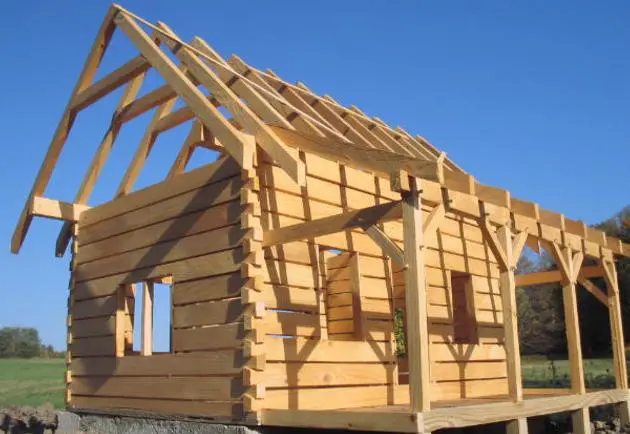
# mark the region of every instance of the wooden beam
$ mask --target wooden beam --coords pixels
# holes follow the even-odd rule
[[[434,208],[431,211],[427,217],[424,221],[423,228],[423,232],[425,237],[431,237],[438,228],[446,213],[444,204],[440,203]]]
[[[390,239],[380,228],[375,225],[370,225],[364,228],[365,233],[383,250],[385,254],[398,264],[402,269],[406,269],[407,265],[405,261],[404,253],[395,242]]]
[[[91,194],[103,167],[108,158],[120,131],[122,124],[116,120],[116,116],[114,116],[92,160],[73,202],[80,204],[86,204]],[[144,71],[132,78],[118,102],[116,112],[135,99],[144,81],[145,75]],[[72,232],[70,223],[66,222],[62,227],[57,238],[55,252],[58,257],[63,256],[71,237]]]
[[[599,287],[589,280],[581,276],[578,276],[577,282],[582,286],[590,293],[599,301],[607,307],[608,307],[608,297]]]
[[[30,214],[34,216],[66,221],[74,223],[78,221],[81,213],[91,207],[85,205],[65,202],[38,196],[35,196],[30,207]]]
[[[256,137],[256,142],[269,156],[276,163],[300,186],[304,186],[306,182],[305,166],[295,151],[287,147],[283,142],[249,107],[242,103],[237,95],[218,78],[218,76],[189,48],[170,39],[163,41],[169,46],[176,56],[188,67],[191,74],[214,95],[221,104],[226,107],[243,128],[245,132]],[[210,125],[206,125],[210,130],[228,149],[230,145],[225,143],[225,139],[230,140],[231,137],[223,137],[221,131],[217,131]],[[159,23],[157,27],[176,38],[175,34],[164,23]],[[227,122],[223,116],[219,114],[223,122]],[[189,104],[192,109],[197,112],[193,105]]]
[[[199,118],[225,146],[227,151],[237,162],[245,170],[253,169],[254,143],[242,139],[243,135],[237,131],[207,99],[201,92],[177,67],[170,58],[157,47],[135,21],[124,13],[120,13],[116,18],[117,25],[123,30],[138,49],[171,86],[175,92],[179,95],[196,114]]]
[[[563,279],[562,273],[558,270],[550,270],[552,271],[534,272],[535,273],[520,274],[515,276],[516,282],[516,286],[528,286],[553,283],[560,283]],[[579,275],[583,278],[589,279],[595,277],[603,277],[603,272],[602,267],[598,265],[593,266],[585,266],[581,268]]]
[[[512,249],[513,255],[512,257],[513,261],[511,265],[514,267],[516,267],[526,243],[529,236],[528,232],[523,231],[516,234],[513,239],[512,245]]]
[[[263,247],[266,247],[279,244],[331,234],[354,228],[367,226],[372,224],[400,219],[402,216],[402,211],[401,202],[396,201],[358,210],[343,213],[294,225],[284,227],[264,232],[263,237]]]
[[[334,161],[349,164],[357,168],[367,170],[384,177],[389,178],[390,174],[403,170],[413,176],[439,182],[443,179],[443,167],[435,162],[410,159],[409,157],[378,149],[368,149],[349,143],[325,137],[320,137],[291,130],[270,124],[271,129],[288,144],[303,150],[319,154]]]
[[[11,240],[11,253],[18,253],[22,245],[30,224],[32,216],[28,211],[35,196],[43,195],[50,179],[52,172],[62,150],[75,119],[77,112],[72,106],[72,102],[76,96],[91,84],[104,54],[111,40],[115,27],[113,19],[117,12],[117,7],[111,6],[99,30],[85,63],[82,71],[68,102],[48,149],[18,221]]]
[[[403,230],[405,261],[408,267],[405,271],[405,284],[407,339],[407,352],[409,359],[409,386],[411,411],[422,412],[430,410],[430,395],[429,346],[427,312],[427,297],[423,250],[424,245],[423,236],[423,215],[420,196],[421,187],[419,179],[414,179],[410,193],[404,193],[402,198]]]
[[[138,146],[131,162],[121,180],[114,197],[118,197],[129,194],[143,167],[151,151],[157,137],[155,133],[155,127],[160,120],[172,110],[176,102],[176,99],[171,99],[157,108],[151,120],[147,126]]]
[[[194,150],[196,144],[205,140],[214,140],[210,137],[207,139],[205,138],[204,129],[200,122],[196,121],[191,128],[191,130],[177,156],[167,175],[166,180],[171,179],[175,176],[184,172],[186,166]]]
[[[145,73],[152,65],[142,56],[138,56],[133,59],[79,93],[73,100],[71,105],[73,110],[81,110],[107,95],[126,83]],[[131,102],[133,98],[128,102],[125,105]]]
[[[482,218],[480,222],[480,226],[490,249],[494,255],[497,260],[499,267],[499,269],[503,272],[511,268],[512,264],[508,260],[506,253],[502,246],[492,225],[488,222],[487,218]],[[512,242],[510,238],[510,248],[512,247],[511,242]]]
[[[153,349],[153,315],[154,293],[154,285],[152,281],[148,281],[140,284],[142,287],[143,294],[142,299],[142,309],[141,338],[141,346],[140,353],[144,356],[151,356]]]

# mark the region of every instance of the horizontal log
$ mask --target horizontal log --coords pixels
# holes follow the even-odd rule
[[[356,341],[340,341],[299,338],[293,339],[274,338],[268,337],[265,342],[263,351],[268,361],[295,362],[320,362],[351,363],[355,362],[367,363],[374,362],[385,363],[394,362],[396,358],[394,345],[390,343],[372,343]]]
[[[219,262],[214,264],[215,270],[220,270],[224,273],[234,271],[244,259],[243,250],[240,246],[248,232],[236,226],[232,226],[197,235],[157,244],[117,255],[78,265],[75,271],[76,282],[78,282],[154,266],[210,253],[214,253]],[[222,256],[223,260],[219,260]]]
[[[229,178],[240,174],[240,169],[234,159],[225,157],[213,163],[181,175],[177,178],[177,182],[163,182],[131,193],[127,195],[89,210],[84,214],[81,223],[83,227],[126,213],[181,194],[191,190]]]
[[[73,357],[71,362],[70,369],[73,377],[90,376],[104,377],[129,376],[192,376],[223,375],[235,375],[241,373],[246,361],[241,350],[221,350],[212,352],[177,354],[156,354],[149,356],[138,356],[82,358]]]
[[[81,264],[107,257],[173,240],[206,232],[238,223],[240,224],[242,208],[238,202],[234,201],[226,204],[185,215],[126,232],[80,247],[76,256],[76,263]],[[119,230],[124,230],[128,220],[124,217],[112,219],[112,223],[118,223]],[[88,232],[101,232],[93,225]]]
[[[267,363],[264,371],[252,372],[251,384],[265,384],[265,388],[304,387],[316,387],[350,385],[367,385],[390,384],[394,383],[395,364],[376,364],[356,363],[352,364],[315,363]]]
[[[146,418],[147,412],[156,414],[162,417],[169,415],[178,416],[201,416],[211,418],[224,418],[229,421],[241,419],[244,413],[242,402],[217,402],[205,400],[186,400],[170,399],[166,400],[158,399],[111,397],[89,396],[80,396],[76,394],[72,394],[69,404],[70,408],[76,410],[97,410],[109,413],[120,411],[124,414],[132,414],[136,412]]]
[[[73,377],[70,388],[72,394],[83,395],[157,399],[203,399],[221,401],[238,399],[243,394],[243,386],[236,378],[226,377],[204,377],[202,381],[198,378],[192,377],[178,377],[165,376],[161,377]]]
[[[173,350],[177,352],[184,351],[205,351],[232,348],[238,348],[242,346],[244,339],[251,333],[245,330],[243,323],[233,323],[235,324],[220,325],[205,327],[178,329],[173,329]]]

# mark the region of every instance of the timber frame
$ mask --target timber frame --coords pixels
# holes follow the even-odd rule
[[[628,384],[615,256],[630,256],[630,246],[582,223],[513,196],[506,190],[481,184],[423,138],[312,92],[303,83],[290,84],[270,71],[260,71],[235,56],[226,61],[198,36],[186,44],[165,23],[152,24],[115,4],[108,11],[19,218],[10,247],[18,254],[34,216],[63,221],[54,251],[61,257],[69,247],[72,255],[68,321],[67,405],[72,409],[117,413],[147,412],[196,416],[236,423],[422,433],[443,429],[505,421],[509,433],[527,433],[527,417],[570,410],[575,433],[589,432],[588,407],[614,403],[624,423],[630,422]],[[562,285],[571,372],[571,390],[523,389],[516,309],[516,287],[554,282]],[[44,197],[48,182],[78,113],[123,86],[123,94],[72,203]],[[616,384],[614,390],[585,390],[576,293],[579,284],[609,308]],[[111,202],[96,206],[87,203],[123,125],[152,110],[153,115]],[[160,133],[190,123],[190,131],[163,183],[135,192],[133,187]],[[152,307],[156,284],[170,284],[172,301],[171,354],[152,353]],[[124,34],[140,54],[96,82],[96,71],[116,29]],[[526,245],[551,252],[558,270],[528,275],[515,275],[516,264]],[[218,150],[220,158],[206,167],[186,172],[187,161],[200,149]],[[407,356],[396,355],[393,333],[394,313],[402,312]],[[457,310],[481,332],[479,336],[455,336]],[[146,73],[154,68],[166,83],[138,97]],[[142,324],[141,350],[132,349],[133,322]],[[142,292],[142,318],[132,318]],[[173,404],[169,387],[187,399]],[[160,376],[159,385],[141,379],[143,374]],[[606,289],[590,280],[602,276]],[[455,295],[465,302],[455,307]],[[178,98],[185,106],[175,110]]]

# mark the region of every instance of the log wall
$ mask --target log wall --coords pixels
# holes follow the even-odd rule
[[[274,311],[266,317],[264,324],[266,354],[276,372],[294,372],[280,381],[261,379],[267,388],[264,408],[311,408],[371,405],[363,403],[366,399],[383,404],[392,403],[406,381],[406,360],[402,356],[393,367],[391,362],[397,360],[394,339],[394,308],[404,309],[404,278],[376,244],[358,229],[265,249],[265,300]],[[428,237],[425,258],[429,300],[429,317],[432,400],[505,394],[507,390],[506,367],[500,296],[498,285],[499,269],[479,227],[474,220],[447,213],[436,236]],[[306,153],[307,186],[299,189],[281,169],[259,158],[261,221],[264,231],[399,199],[399,194],[391,191],[387,180]],[[450,271],[471,273],[474,290],[474,310],[478,328],[478,344],[458,344],[453,341],[453,311],[450,290]],[[339,348],[365,345],[364,350],[371,349],[373,362],[362,361],[346,366],[332,354],[328,357],[319,336],[326,336]],[[321,351],[317,363],[326,363],[326,369],[319,369],[306,357],[297,365],[274,354],[270,357],[268,347],[285,349],[298,345],[308,356],[309,345]],[[402,222],[389,222],[382,225],[385,232],[402,247]],[[318,304],[318,293],[326,294],[324,313]],[[318,393],[328,393],[330,400],[312,401]],[[360,318],[356,317],[357,299],[360,306]],[[381,389],[381,398],[367,398],[377,395]],[[355,258],[355,271],[350,259]],[[431,211],[426,206],[425,216]]]
[[[242,347],[247,334],[244,324],[244,305],[241,299],[241,290],[245,282],[240,272],[245,255],[243,244],[251,231],[241,228],[241,171],[231,159],[223,160],[92,209],[81,215],[76,242],[70,315],[71,326],[69,375],[70,407],[77,409],[128,409],[170,414],[183,414],[231,419],[243,417],[244,369],[246,362]],[[172,352],[144,356],[132,351],[132,324],[139,325],[139,318],[133,318],[133,294],[130,284],[172,276]]]

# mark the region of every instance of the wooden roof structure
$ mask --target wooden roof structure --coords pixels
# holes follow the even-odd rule
[[[58,126],[18,221],[11,243],[11,251],[18,254],[34,215],[65,221],[56,244],[56,255],[62,256],[72,235],[71,228],[81,212],[86,209],[96,182],[123,125],[154,109],[154,114],[118,187],[116,198],[130,192],[159,134],[193,119],[190,132],[166,177],[171,178],[183,171],[195,148],[200,147],[218,150],[233,157],[244,170],[253,170],[259,148],[299,185],[305,184],[304,164],[298,155],[301,150],[388,177],[393,184],[403,188],[409,176],[436,181],[447,191],[464,194],[486,204],[490,219],[511,220],[516,225],[521,217],[534,222],[528,231],[532,238],[564,245],[569,243],[568,238],[577,238],[586,254],[599,256],[601,248],[613,254],[630,256],[630,246],[583,223],[541,208],[535,203],[513,198],[508,191],[480,183],[422,137],[413,135],[401,128],[389,126],[378,118],[368,116],[355,106],[344,107],[329,96],[317,95],[301,83],[290,84],[271,71],[260,71],[234,55],[226,61],[202,39],[196,36],[190,43],[183,42],[165,23],[152,24],[117,5],[112,5],[106,16]],[[121,87],[125,87],[108,129],[94,156],[72,204],[44,197],[50,178],[77,115],[84,109]],[[124,33],[140,53],[100,80],[95,81],[96,72],[116,29]],[[153,67],[165,81],[164,85],[138,97],[146,74]],[[177,99],[185,101],[185,107],[174,110]],[[478,204],[474,203],[472,215],[479,218]],[[177,65],[166,52],[172,53],[179,61]]]

